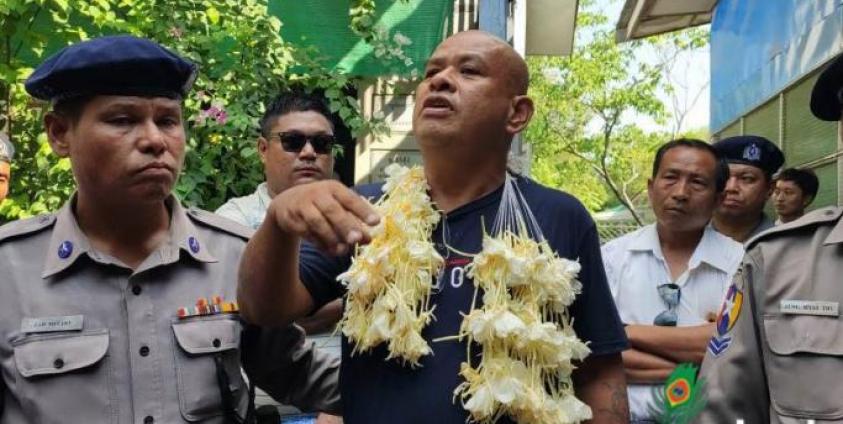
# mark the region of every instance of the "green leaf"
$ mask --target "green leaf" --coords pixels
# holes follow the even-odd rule
[[[257,152],[257,151],[254,147],[250,146],[242,149],[241,149],[240,153],[241,157],[246,158],[250,158],[254,156]]]
[[[69,5],[68,0],[52,0],[61,10],[63,12],[67,12],[68,10]]]
[[[207,9],[206,10],[206,14],[211,24],[215,25],[219,23],[219,20],[220,16],[219,12],[216,8],[212,7],[211,7]]]

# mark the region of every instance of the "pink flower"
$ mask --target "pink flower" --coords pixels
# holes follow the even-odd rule
[[[223,110],[220,110],[218,114],[217,114],[215,118],[218,124],[223,125],[226,123],[227,119],[227,112]]]
[[[198,117],[198,122],[203,123],[209,118],[214,120],[218,125],[223,125],[227,122],[228,116],[227,112],[223,108],[222,106],[212,105],[207,109],[201,110]]]
[[[183,34],[183,30],[181,28],[177,27],[172,27],[168,30],[168,34],[177,39],[181,38]]]

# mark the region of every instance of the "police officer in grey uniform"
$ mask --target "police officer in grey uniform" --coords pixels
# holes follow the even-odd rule
[[[782,166],[785,160],[782,152],[774,143],[763,137],[751,135],[744,135],[726,138],[713,144],[714,149],[729,163],[730,176],[724,191],[724,199],[715,211],[712,220],[715,229],[741,243],[745,242],[761,232],[773,227],[775,223],[763,210],[774,188],[773,174]]]
[[[149,40],[126,36],[93,39],[67,47],[40,65],[25,83],[31,96],[52,101],[52,111],[45,116],[45,127],[54,153],[70,159],[78,187],[71,200],[57,213],[15,222],[0,228],[0,375],[0,423],[241,423],[250,421],[250,389],[241,375],[241,360],[251,379],[274,396],[308,410],[338,411],[337,362],[319,362],[310,351],[300,349],[303,333],[289,329],[267,330],[243,325],[235,301],[237,264],[251,230],[210,213],[183,207],[171,193],[183,163],[186,140],[181,103],[196,75],[196,66]]]
[[[748,424],[843,423],[843,321],[840,316],[840,306],[843,301],[843,208],[827,208],[812,212],[795,221],[778,226],[759,235],[747,243],[747,253],[728,293],[716,323],[716,333],[709,343],[701,374],[707,381],[708,404],[697,422],[704,423],[734,423],[741,418]],[[816,117],[829,121],[841,120],[840,92],[843,87],[843,59],[839,58],[818,79],[812,92],[811,109]]]

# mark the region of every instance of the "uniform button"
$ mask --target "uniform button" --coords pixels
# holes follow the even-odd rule
[[[63,359],[59,358],[58,358],[56,359],[55,359],[53,364],[56,369],[60,369],[64,367],[64,363]]]
[[[142,291],[142,288],[138,285],[134,285],[131,290],[134,295],[140,295]]]
[[[70,257],[73,251],[73,243],[66,240],[61,243],[58,249],[57,254],[60,259],[66,259]]]
[[[220,339],[214,339],[212,343],[213,345],[213,347],[218,348],[221,346],[221,342]]]
[[[188,245],[191,251],[195,254],[197,254],[200,250],[200,245],[198,241],[195,237],[192,236],[188,238]]]
[[[150,424],[154,423],[154,418],[151,416],[146,416],[143,421],[144,424]]]
[[[139,351],[139,354],[143,357],[145,357],[149,355],[150,350],[148,346],[142,346]]]

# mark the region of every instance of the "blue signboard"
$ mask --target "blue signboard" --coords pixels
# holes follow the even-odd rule
[[[711,24],[711,96],[710,131],[717,132],[775,95],[840,52],[843,47],[843,0],[719,0]]]

